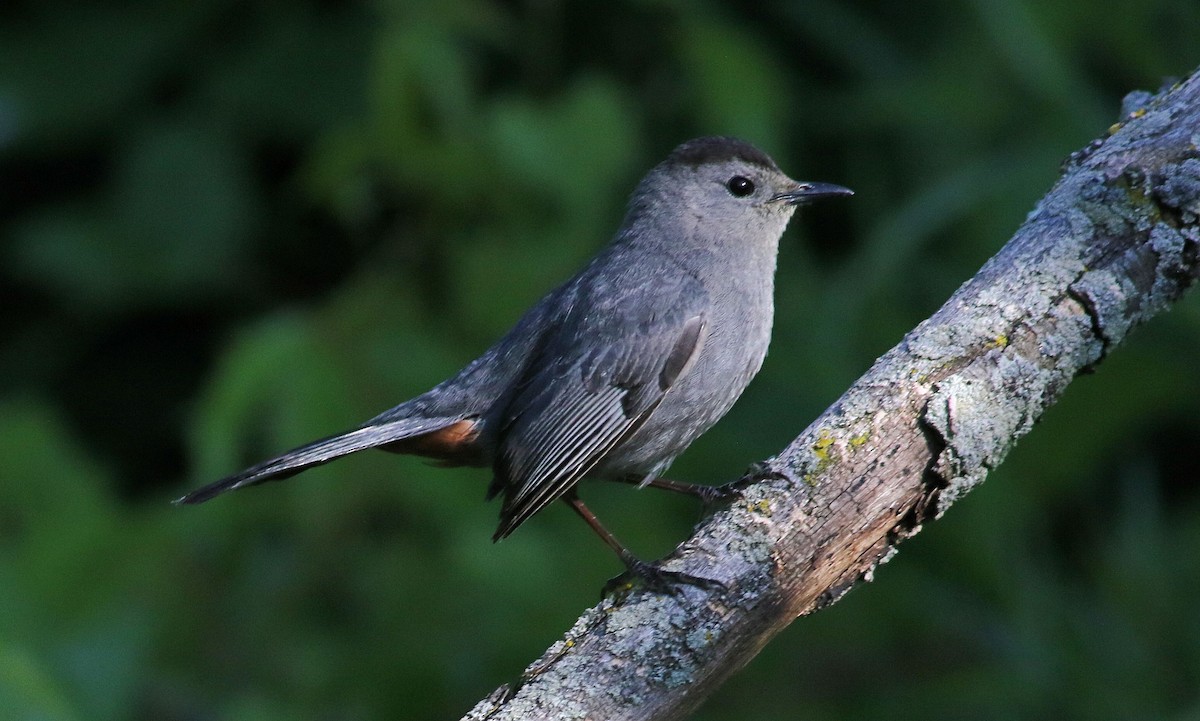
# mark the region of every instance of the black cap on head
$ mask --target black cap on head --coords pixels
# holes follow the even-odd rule
[[[773,170],[779,170],[773,160],[761,150],[746,142],[736,138],[725,136],[708,136],[687,141],[675,148],[667,159],[668,163],[694,166],[737,159]]]

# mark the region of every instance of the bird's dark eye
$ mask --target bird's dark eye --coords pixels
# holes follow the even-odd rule
[[[744,197],[752,194],[755,190],[755,184],[749,179],[743,176],[738,175],[731,178],[726,184],[726,186],[730,193],[736,197]]]

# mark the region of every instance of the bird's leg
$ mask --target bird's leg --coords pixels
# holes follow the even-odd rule
[[[708,589],[725,587],[719,581],[695,576],[682,572],[663,569],[654,564],[643,561],[635,556],[610,532],[606,529],[572,489],[562,498],[617,555],[626,567],[626,573],[611,579],[606,585],[604,590],[606,594],[614,588],[622,583],[627,574],[639,579],[652,589],[674,596],[678,590],[675,584],[686,584]]]
[[[740,479],[717,486],[684,482],[658,477],[650,477],[634,474],[618,477],[612,480],[632,485],[652,487],[693,496],[700,499],[706,512],[717,504],[730,501],[741,496],[748,486],[761,480],[774,479],[787,479],[786,475],[773,469],[765,462],[754,462],[747,470]]]
[[[714,486],[677,481],[658,477],[652,477],[648,480],[643,476],[630,475],[614,479],[620,482],[635,485],[652,487],[693,496],[700,499],[706,510],[717,504],[730,500],[740,495],[742,488],[739,481],[719,486]]]
[[[772,467],[770,461],[756,461],[751,464],[743,475],[737,480],[719,486],[716,490],[725,497],[740,496],[748,486],[766,480],[789,480],[789,475]]]

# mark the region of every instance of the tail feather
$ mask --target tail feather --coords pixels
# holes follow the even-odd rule
[[[308,468],[323,464],[345,455],[434,432],[455,424],[464,419],[460,416],[441,418],[408,418],[367,426],[342,434],[315,441],[263,462],[198,489],[174,501],[177,504],[196,504],[204,502],[228,491],[269,481],[285,479]]]

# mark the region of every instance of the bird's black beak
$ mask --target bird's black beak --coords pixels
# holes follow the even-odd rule
[[[793,188],[775,195],[770,199],[774,201],[781,201],[791,205],[799,205],[823,198],[854,195],[853,191],[845,187],[830,183],[816,182],[807,182],[798,184]]]

